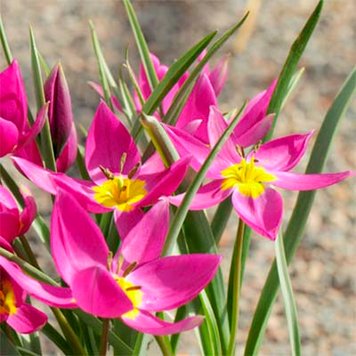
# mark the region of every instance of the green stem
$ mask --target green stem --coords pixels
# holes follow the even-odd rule
[[[104,319],[102,325],[102,331],[100,345],[100,350],[99,355],[101,356],[105,356],[107,352],[108,344],[108,338],[110,322],[110,319]]]
[[[155,336],[156,341],[159,346],[163,356],[172,356],[173,354],[173,350],[172,352],[171,346],[167,337],[163,336]]]
[[[7,64],[10,65],[13,59],[9,45],[9,43],[8,43],[5,31],[2,21],[1,16],[0,18],[0,39],[3,49]]]
[[[20,240],[26,253],[28,257],[28,261],[35,267],[38,269],[40,269],[39,265],[33,252],[30,246],[26,237],[22,235],[21,237],[20,235]]]
[[[87,355],[87,354],[80,342],[77,336],[77,335],[69,324],[67,320],[60,309],[55,308],[51,308],[52,311],[61,328],[62,331],[66,338],[70,343],[72,347],[73,351],[75,355],[82,355],[80,356]]]
[[[230,273],[230,279],[232,278],[232,307],[229,311],[231,316],[231,331],[229,344],[227,354],[233,356],[234,352],[236,335],[238,326],[239,308],[239,303],[241,282],[242,252],[244,231],[245,229],[245,224],[240,218],[239,221],[235,243],[234,247],[234,251],[231,264]]]

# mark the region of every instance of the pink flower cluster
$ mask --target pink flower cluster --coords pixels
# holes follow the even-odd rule
[[[56,197],[51,218],[50,249],[56,268],[66,287],[53,286],[36,280],[24,273],[18,265],[0,256],[0,319],[21,333],[33,332],[46,323],[46,315],[26,302],[27,294],[48,305],[64,308],[80,308],[86,312],[102,318],[120,318],[127,325],[140,332],[158,335],[172,334],[193,328],[202,322],[201,316],[192,316],[177,322],[168,322],[157,317],[155,313],[177,308],[193,300],[213,279],[221,260],[220,256],[208,254],[161,256],[170,223],[170,203],[179,206],[185,194],[177,192],[189,168],[198,171],[212,148],[226,129],[231,118],[219,111],[217,98],[226,80],[227,62],[224,58],[212,69],[206,66],[196,82],[174,126],[163,124],[164,118],[176,94],[189,75],[185,74],[170,91],[162,102],[160,112],[155,113],[181,157],[167,169],[156,152],[144,162],[141,153],[129,131],[120,119],[123,114],[119,98],[111,97],[114,113],[103,100],[98,106],[86,138],[85,165],[90,179],[86,180],[69,176],[66,172],[75,160],[77,152],[77,137],[74,124],[69,91],[61,67],[54,67],[44,86],[45,97],[48,102],[39,112],[33,126],[29,126],[26,94],[19,66],[15,61],[0,74],[0,158],[9,154],[16,168],[34,184]],[[276,84],[275,80],[268,88],[250,100],[237,126],[208,171],[206,183],[201,187],[193,200],[190,209],[197,210],[212,207],[231,196],[233,206],[239,217],[257,233],[272,240],[276,239],[283,217],[283,200],[276,188],[292,190],[314,190],[337,183],[349,176],[350,172],[305,175],[291,172],[304,155],[312,133],[295,134],[262,143],[273,122],[273,116],[266,113]],[[0,246],[13,253],[12,241],[27,231],[36,215],[36,205],[32,196],[24,192],[24,207],[20,210],[10,192],[0,185]],[[57,169],[56,173],[44,167],[36,139],[48,115]],[[110,250],[101,230],[91,217],[89,213],[100,214],[112,212],[120,240],[119,246],[115,251]],[[151,95],[152,91],[144,70],[141,66],[138,82],[144,101]],[[168,69],[152,54],[152,59],[159,81],[163,78]],[[137,114],[143,109],[137,92],[134,96]],[[94,88],[101,94],[101,87],[93,83]]]

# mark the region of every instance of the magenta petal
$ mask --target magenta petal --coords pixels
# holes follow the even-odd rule
[[[7,240],[10,244],[18,235],[19,237],[19,216],[17,211],[17,213],[7,212],[0,212],[0,236]]]
[[[106,266],[109,253],[105,240],[99,228],[93,221],[86,212],[71,195],[63,191],[59,191],[54,206],[51,223],[51,250],[56,267],[63,279],[70,285],[73,277],[78,271],[92,266],[99,265]]]
[[[46,116],[48,109],[48,104],[46,104],[42,106],[37,115],[36,119],[33,125],[21,138],[20,143],[21,147],[24,147],[34,140],[35,137],[39,134],[43,127],[45,123]]]
[[[208,125],[209,142],[212,148],[216,144],[227,128],[228,124],[221,113],[216,106],[211,106],[210,111]],[[241,159],[238,154],[234,143],[232,137],[227,140],[223,147],[220,151],[217,157],[218,160],[226,162],[226,165],[231,165],[239,162]]]
[[[65,308],[72,308],[76,306],[71,293],[70,289],[66,288],[58,287],[49,285],[38,281],[30,277],[23,273],[17,265],[0,256],[0,266],[4,268],[4,269],[19,286],[30,295],[42,302],[51,306]]]
[[[23,234],[27,232],[36,216],[37,212],[37,208],[35,200],[33,196],[27,193],[25,194],[24,195],[24,208],[20,215],[21,228],[20,229],[19,234]]]
[[[220,92],[221,92],[226,81],[228,69],[229,56],[226,56],[221,59],[220,59],[218,63],[208,75],[211,83],[214,89],[216,97],[217,96],[219,96]]]
[[[190,210],[200,210],[204,209],[209,208],[216,205],[225,199],[231,194],[231,190],[222,190],[221,188],[222,184],[222,180],[216,180],[211,182],[210,182],[200,188],[194,197],[189,207]],[[180,195],[173,196],[169,198],[171,204],[179,206],[183,199],[185,194],[178,194]]]
[[[89,175],[96,182],[100,182],[106,179],[99,167],[100,165],[108,169],[115,174],[121,173],[126,174],[140,161],[140,157],[137,148],[133,139],[128,131],[125,127],[104,102],[100,102],[88,133],[86,147],[85,160]],[[122,172],[120,172],[120,162],[123,154],[126,154],[126,157]]]
[[[143,296],[142,303],[139,308],[143,310],[152,311],[160,311],[173,309],[182,305],[194,299],[206,286],[214,277],[221,260],[221,256],[205,254],[192,254],[190,255],[182,255],[165,257],[145,264],[145,265],[138,267],[126,277],[135,285],[141,286]]]
[[[7,324],[11,326],[15,330],[20,333],[26,334],[34,332],[40,329],[46,324],[47,320],[47,315],[42,312],[29,304],[23,303],[18,309],[17,307],[16,313],[11,315],[7,319]]]
[[[232,202],[235,209],[242,220],[255,231],[259,234],[272,240],[275,240],[282,221],[283,211],[283,201],[281,195],[273,189],[268,188],[262,195],[257,198],[253,198],[245,196],[236,191],[235,190],[232,196]]]
[[[204,318],[201,316],[195,316],[187,318],[175,323],[171,323],[158,318],[151,314],[147,312],[143,311],[139,311],[138,315],[133,319],[122,317],[122,319],[127,325],[136,330],[143,333],[155,335],[166,335],[184,332],[198,326],[203,322]]]
[[[18,208],[17,204],[15,200],[7,188],[6,188],[0,184],[0,211],[5,209],[3,208],[5,207],[7,211],[9,209],[14,210],[18,210]]]
[[[234,143],[242,147],[248,147],[258,143],[259,141],[263,139],[270,129],[272,125],[275,114],[271,114],[264,117],[259,121],[248,128],[243,132],[238,132],[238,126],[235,130],[235,136]]]
[[[133,309],[132,303],[110,273],[103,267],[99,266],[95,266],[82,270],[75,274],[71,286],[75,300],[77,301],[79,307],[85,311],[96,316],[106,318],[116,318]]]
[[[0,96],[0,117],[10,121],[15,125],[20,133],[24,132],[28,125],[27,122],[27,102],[25,90],[25,87],[18,62],[15,59],[4,71],[0,73],[0,81],[1,85]]]
[[[19,133],[17,127],[11,122],[0,117],[0,157],[2,157],[12,152],[15,148],[18,143],[19,137]]]
[[[153,260],[159,257],[162,251],[169,225],[169,203],[163,200],[156,203],[130,231],[123,241],[119,251],[128,263],[136,262],[140,264]]]
[[[278,180],[274,181],[272,184],[278,187],[290,190],[305,191],[318,189],[326,187],[337,183],[345,179],[351,175],[351,171],[347,171],[343,172],[334,173],[314,174],[300,174],[288,172],[277,172],[272,174],[277,176]]]
[[[78,145],[77,139],[77,135],[75,127],[73,123],[71,132],[66,143],[58,157],[56,161],[56,165],[58,173],[59,172],[63,172],[67,171],[72,164],[73,164],[76,159],[77,153],[77,143]]]
[[[254,157],[258,160],[258,164],[271,171],[288,171],[298,164],[305,152],[309,141],[313,133],[312,131],[306,134],[295,134],[279,138],[269,141],[261,146],[256,153],[253,153]]]
[[[198,119],[202,120],[202,123],[196,133],[196,137],[202,140],[203,142],[208,143],[208,134],[207,123],[209,115],[209,108],[213,105],[217,105],[217,99],[213,88],[207,75],[203,73],[198,79],[177,121],[176,127],[183,128],[187,125],[192,121]]]
[[[125,239],[126,237],[129,233],[132,228],[143,218],[144,214],[142,210],[140,209],[135,209],[129,212],[122,212],[116,209],[114,212],[114,218],[116,227],[118,232],[121,239]]]
[[[180,184],[184,178],[187,171],[190,160],[190,157],[186,157],[181,159],[176,162],[166,170],[160,173],[148,175],[147,176],[139,175],[138,178],[144,180],[146,183],[146,189],[148,190],[148,194],[136,205],[139,206],[145,206],[150,205],[154,203],[162,196],[169,196],[176,191]]]
[[[168,135],[175,147],[181,157],[191,157],[191,165],[194,170],[198,171],[204,162],[210,152],[210,150],[208,146],[198,139],[194,137],[189,133],[178,128],[168,125],[163,125]]]

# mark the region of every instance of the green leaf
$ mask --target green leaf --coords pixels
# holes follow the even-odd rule
[[[20,354],[17,350],[17,349],[10,341],[2,330],[0,328],[0,354],[3,355],[15,355],[13,356],[20,355]]]
[[[3,50],[6,60],[7,64],[10,65],[13,59],[9,44],[7,40],[6,32],[5,31],[2,20],[1,15],[0,18],[0,40]]]
[[[297,317],[297,309],[295,299],[293,294],[292,285],[289,276],[287,263],[285,254],[283,238],[282,235],[279,235],[275,244],[276,261],[279,280],[284,303],[288,326],[291,346],[293,356],[301,356],[301,344],[299,328]]]
[[[272,126],[265,140],[268,140],[272,137],[275,125],[281,109],[284,99],[287,94],[293,77],[300,59],[313,32],[319,20],[319,19],[323,4],[323,0],[321,0],[309,18],[307,22],[292,46],[279,76],[278,81],[269,105],[267,112],[268,114],[272,113],[276,114],[274,118]]]
[[[345,82],[326,115],[318,135],[312,151],[311,157],[307,166],[306,173],[321,173],[339,122],[344,115],[347,109],[356,88],[356,70],[354,69]],[[256,355],[261,344],[271,310],[277,295],[279,284],[276,262],[274,262],[270,270],[259,300],[251,325],[245,350],[245,356]],[[294,255],[297,248],[301,241],[306,222],[308,217],[315,197],[316,191],[306,191],[299,193],[293,212],[284,235],[284,241],[287,263],[289,264]]]
[[[152,115],[157,108],[160,104],[163,99],[171,89],[178,81],[181,77],[202,52],[208,45],[216,34],[217,32],[215,31],[210,34],[206,36],[178,59],[171,65],[166,74],[162,80],[153,91],[143,107],[142,111],[148,115]],[[138,121],[132,131],[132,135],[137,139],[141,133],[142,129]]]
[[[105,69],[106,62],[105,61],[100,45],[95,29],[94,25],[92,21],[89,21],[90,30],[91,32],[92,42],[97,61],[99,73],[100,80],[104,95],[105,102],[106,102],[109,107],[113,110],[111,99],[111,94],[109,85]]]
[[[74,312],[83,322],[92,328],[92,329],[96,334],[101,335],[102,329],[102,322],[98,319],[78,309],[77,308]],[[109,331],[109,342],[115,349],[119,351],[121,355],[132,355],[133,350],[124,342],[121,339],[118,335],[111,331]]]
[[[168,111],[165,116],[164,121],[170,124],[174,124],[178,117],[190,93],[193,88],[195,82],[205,65],[210,59],[222,46],[242,25],[245,21],[248,16],[248,12],[239,22],[228,30],[216,41],[212,45],[205,55],[192,71],[187,79],[177,93]]]
[[[219,243],[228,221],[231,215],[232,210],[233,206],[232,208],[231,198],[229,197],[226,199],[221,203],[219,205],[215,213],[211,223],[211,229],[213,233],[216,243],[216,244],[220,244]]]
[[[178,236],[183,224],[189,209],[190,204],[195,195],[203,181],[208,170],[213,161],[220,150],[224,144],[231,134],[233,130],[237,124],[240,116],[245,106],[244,104],[238,114],[232,121],[222,135],[216,144],[212,149],[201,168],[187,190],[187,191],[183,200],[176,212],[170,226],[165,245],[163,254],[167,254],[175,244]]]
[[[149,50],[141,28],[137,18],[136,14],[132,5],[129,0],[123,0],[123,1],[135,39],[144,68],[151,88],[152,89],[156,88],[158,84],[158,79],[151,59]]]

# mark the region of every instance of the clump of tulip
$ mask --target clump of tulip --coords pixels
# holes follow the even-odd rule
[[[351,175],[350,171],[321,173],[322,166],[312,167],[304,174],[292,172],[305,154],[313,132],[300,132],[272,139],[273,130],[282,109],[282,103],[300,76],[294,64],[287,60],[284,69],[269,86],[239,108],[232,108],[228,113],[222,112],[218,97],[228,79],[228,57],[222,57],[214,67],[208,63],[217,48],[242,26],[246,16],[213,44],[214,33],[207,36],[170,66],[161,63],[158,57],[149,53],[130,1],[124,1],[143,61],[136,75],[127,59],[124,67],[129,71],[128,81],[115,81],[106,64],[95,30],[92,25],[94,49],[100,70],[100,83],[93,81],[89,84],[98,94],[98,104],[82,148],[77,137],[77,123],[73,114],[71,97],[62,65],[56,64],[51,71],[40,55],[32,33],[31,42],[37,109],[29,108],[19,62],[12,58],[3,28],[1,34],[8,65],[0,74],[0,157],[8,159],[1,162],[0,209],[0,320],[8,351],[16,354],[41,353],[38,331],[43,332],[63,354],[104,355],[111,349],[115,355],[145,353],[150,338],[155,338],[164,355],[173,355],[181,348],[179,334],[195,328],[202,354],[234,355],[236,347],[240,292],[249,239],[262,237],[258,243],[275,243],[277,265],[270,268],[279,277],[266,281],[246,345],[246,354],[256,353],[279,285],[285,302],[293,354],[300,354],[300,341],[295,304],[288,275],[286,255],[290,261],[301,238],[313,198],[313,191],[339,183]],[[224,284],[218,243],[232,211],[239,219],[234,252],[230,262],[229,288]],[[300,225],[294,236],[283,235],[284,210],[281,189],[307,192],[302,198],[304,206],[295,208],[287,227]],[[20,175],[52,198],[53,205],[49,224],[41,215],[34,196],[7,169],[11,164]],[[40,265],[28,233],[31,225],[38,240],[47,249],[57,275],[50,275],[45,265]],[[305,46],[321,9],[322,1],[309,19],[299,38]],[[350,96],[350,81],[355,81],[354,72],[339,95]],[[205,208],[218,207],[212,222],[206,217]],[[328,134],[321,128],[316,145]],[[81,176],[67,173],[71,167],[76,167]],[[31,339],[23,337],[32,332]]]

